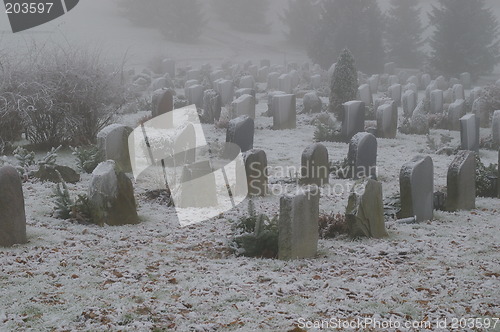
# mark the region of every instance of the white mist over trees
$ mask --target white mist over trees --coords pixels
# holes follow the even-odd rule
[[[270,25],[267,20],[267,14],[270,3],[269,0],[212,0],[212,6],[215,12],[221,21],[226,22],[230,27],[239,31],[257,33],[268,33],[270,29]]]

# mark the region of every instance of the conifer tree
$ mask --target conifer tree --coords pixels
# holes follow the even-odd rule
[[[311,40],[314,30],[314,24],[319,20],[320,16],[319,6],[311,0],[288,0],[288,6],[280,17],[282,22],[286,25],[289,30],[285,32],[289,41],[298,46],[306,46]]]
[[[431,65],[439,72],[447,76],[456,75],[463,72],[469,72],[474,75],[478,75],[491,72],[499,60],[498,22],[490,8],[485,7],[485,0],[439,0],[438,6],[433,6],[432,12],[429,14],[430,22],[436,29],[430,43],[432,50]]]
[[[330,95],[330,103],[329,107],[330,111],[334,113],[339,122],[343,120],[343,103],[356,99],[358,87],[357,71],[355,65],[355,61],[352,55],[348,49],[344,49],[341,54],[338,60],[332,77],[330,86],[331,90]]]
[[[270,25],[267,19],[267,15],[270,4],[270,0],[212,0],[212,6],[214,11],[221,21],[226,22],[233,29],[245,32],[256,33],[268,33],[270,30]]]

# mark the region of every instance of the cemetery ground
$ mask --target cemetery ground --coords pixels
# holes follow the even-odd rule
[[[207,222],[183,228],[179,226],[174,209],[145,198],[145,188],[135,187],[140,224],[116,227],[83,225],[53,218],[53,183],[31,180],[23,184],[26,206],[28,244],[0,250],[2,296],[0,300],[0,325],[2,330],[113,330],[117,331],[158,330],[201,331],[224,330],[253,330],[282,331],[305,328],[301,323],[334,319],[344,321],[369,318],[383,322],[399,321],[425,325],[438,320],[467,317],[490,318],[500,317],[498,280],[500,276],[498,229],[498,199],[477,197],[475,210],[449,213],[436,210],[434,220],[417,224],[398,224],[393,220],[386,222],[388,238],[353,240],[346,235],[319,241],[317,258],[288,261],[239,257],[230,252],[229,243],[233,234],[231,223],[247,213],[247,200],[235,209]],[[378,139],[378,180],[382,182],[384,198],[399,194],[399,169],[417,154],[431,155],[434,162],[435,191],[445,187],[447,170],[454,157],[436,154],[428,149],[425,136],[398,134],[396,139]],[[298,114],[296,130],[271,131],[272,119],[261,115],[267,110],[266,99],[259,93],[256,115],[254,148],[266,150],[269,166],[300,167],[301,152],[313,142],[315,128],[311,123],[313,115]],[[355,181],[331,178],[330,183],[337,191],[328,193],[325,189],[320,201],[320,214],[345,213],[349,193],[348,189]],[[274,195],[253,199],[257,212],[275,217],[279,211],[280,182],[271,175],[269,182]],[[348,145],[344,143],[323,143],[328,149],[330,161],[342,161],[347,155]],[[203,124],[208,141],[225,141],[226,130]],[[87,191],[90,174],[82,174],[82,180],[76,184],[67,184],[72,196]],[[117,122],[135,127],[147,111],[123,116]],[[438,142],[441,134],[452,135],[451,147],[460,145],[460,133],[443,130],[430,130]],[[59,154],[58,162],[76,168],[74,157],[67,151]],[[480,156],[485,164],[497,162],[497,152],[481,150]],[[481,129],[481,136],[490,135],[490,129]]]

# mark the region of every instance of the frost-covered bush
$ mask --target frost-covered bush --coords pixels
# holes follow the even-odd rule
[[[95,141],[97,133],[108,124],[114,113],[124,100],[125,91],[120,81],[120,68],[111,69],[102,62],[98,53],[74,48],[39,48],[34,47],[22,55],[3,60],[0,70],[0,135],[3,140],[15,140],[20,138],[20,133],[24,131],[28,140],[35,145],[46,147],[71,144],[76,145],[87,144]],[[3,126],[11,128],[6,130]]]
[[[71,153],[76,157],[76,161],[78,169],[87,173],[92,173],[99,163],[99,153],[97,145],[92,145],[87,148],[82,147],[72,148],[73,152]]]

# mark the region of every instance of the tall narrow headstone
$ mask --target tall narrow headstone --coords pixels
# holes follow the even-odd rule
[[[400,187],[401,209],[399,218],[407,218],[416,217],[416,221],[419,222],[430,220],[433,218],[434,201],[434,167],[431,157],[417,156],[403,166],[400,173]]]
[[[301,174],[303,183],[313,185],[322,186],[329,183],[329,179],[330,167],[329,162],[328,151],[326,147],[320,143],[316,143],[306,148],[302,154],[301,161]]]
[[[229,80],[220,80],[216,82],[214,82],[214,88],[221,96],[221,101],[223,106],[227,105],[232,103],[234,95],[234,88],[233,81]]]
[[[389,97],[395,101],[397,106],[401,106],[402,88],[401,84],[394,84],[389,87]]]
[[[225,151],[224,154],[225,158],[233,159],[237,156],[240,151],[233,151],[232,146],[238,146],[241,152],[245,152],[249,150],[253,149],[254,135],[254,120],[248,116],[244,115],[230,121],[229,124],[226,135],[226,143],[235,143],[228,148],[229,151]]]
[[[492,122],[492,135],[493,143],[497,145],[498,146],[500,146],[500,110],[496,110],[493,115]]]
[[[448,125],[449,130],[458,131],[460,130],[460,120],[465,114],[465,101],[463,100],[456,100],[455,102],[449,105],[448,113],[447,117]]]
[[[132,172],[129,150],[128,143],[128,138],[134,129],[123,125],[117,124],[113,124],[106,127],[99,132],[97,136],[97,142],[99,157],[99,161],[114,160],[119,168],[125,172]]]
[[[480,127],[484,128],[488,128],[490,125],[490,114],[487,101],[482,97],[478,97],[480,98],[475,99],[472,106],[472,113],[476,114],[478,116],[479,124],[480,122]]]
[[[380,75],[376,74],[377,75],[372,75],[368,80],[369,87],[372,94],[376,94],[378,91],[379,82],[380,78]]]
[[[284,74],[280,76],[278,80],[278,86],[280,91],[283,91],[287,93],[287,94],[291,94],[293,92],[292,77],[288,74]]]
[[[391,103],[387,103],[380,106],[377,110],[376,116],[377,120],[377,137],[381,138],[385,138],[392,139],[396,138],[398,123],[398,109],[394,101]]]
[[[433,90],[432,92],[431,90],[430,107],[430,112],[434,114],[438,114],[442,113],[443,109],[443,98],[444,98],[442,90]]]
[[[453,101],[455,101],[461,99],[465,100],[465,94],[463,85],[459,84],[455,84],[452,88],[453,94]]]
[[[247,191],[249,196],[263,196],[267,195],[268,191],[267,157],[265,152],[263,150],[253,149],[243,153],[243,158],[245,173],[245,178],[240,181],[246,181],[246,185]],[[236,168],[236,172],[242,168]],[[239,175],[237,174],[237,179],[240,179]],[[238,189],[235,191],[238,193]]]
[[[461,144],[461,150],[479,151],[480,137],[480,129],[478,117],[474,114],[467,114],[460,119]]]
[[[27,242],[26,229],[25,204],[20,176],[17,170],[11,166],[5,166],[0,168],[0,247],[9,247],[16,244],[23,244]]]
[[[368,84],[362,84],[358,89],[358,94],[359,100],[363,101],[366,104],[364,105],[369,105],[373,104],[373,99],[372,94],[370,90],[370,88]]]
[[[446,210],[450,211],[465,210],[470,210],[475,209],[476,189],[476,180],[475,173],[476,167],[475,152],[469,151],[460,151],[455,158],[449,167],[447,177],[447,187]]]
[[[410,118],[417,105],[417,97],[418,97],[413,90],[407,90],[403,95],[402,99],[403,109],[404,116],[407,118]]]
[[[195,104],[197,108],[201,108],[203,105],[203,97],[204,89],[202,85],[197,84],[188,87],[185,89],[186,93],[186,97],[190,105]]]
[[[153,118],[173,111],[174,107],[174,95],[172,91],[163,89],[154,92],[152,99],[152,114]]]
[[[377,140],[375,136],[369,133],[362,132],[355,135],[350,141],[347,160],[349,168],[349,176],[355,179],[367,178],[377,179],[376,169],[377,155]]]
[[[350,101],[343,104],[344,108],[344,113],[341,132],[342,136],[346,142],[349,142],[352,137],[356,134],[364,131],[365,127],[365,104],[361,101]]]
[[[272,105],[273,125],[273,130],[296,129],[296,99],[295,95],[291,94],[286,94],[282,95],[274,95],[271,101]]]
[[[294,195],[286,195],[280,198],[278,259],[287,260],[313,258],[317,253],[317,247],[319,236],[319,208],[320,192],[318,187],[312,186],[307,189],[301,189]]]
[[[214,121],[219,121],[222,107],[222,102],[220,94],[211,89],[204,92],[203,103],[203,118],[209,123],[214,123]]]
[[[346,219],[350,236],[355,238],[360,237],[382,238],[388,236],[385,228],[384,209],[382,184],[372,179],[365,179],[355,184],[349,199],[346,211]]]

